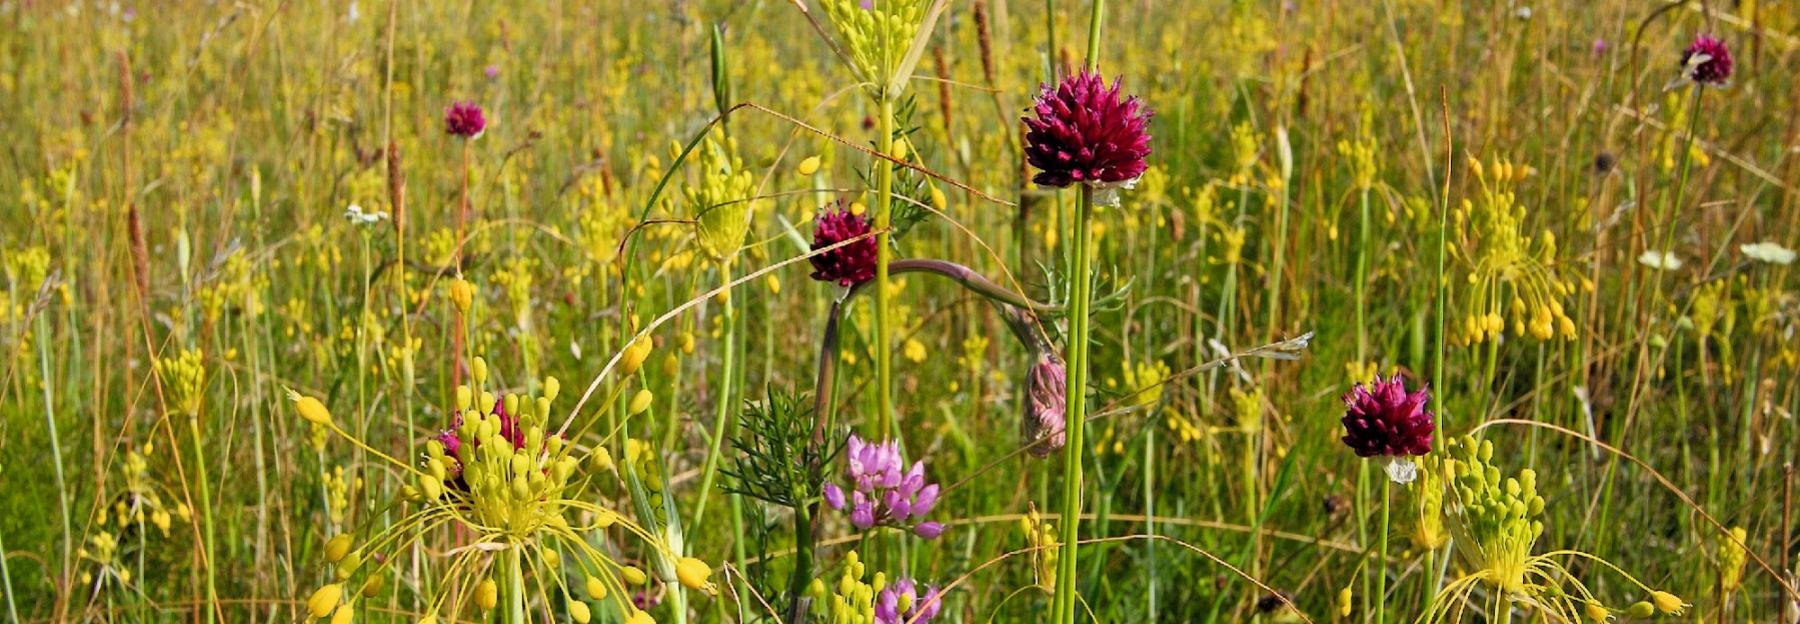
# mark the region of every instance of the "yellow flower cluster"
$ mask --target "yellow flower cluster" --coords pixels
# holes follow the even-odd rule
[[[923,0],[823,0],[822,5],[828,18],[839,32],[843,45],[858,76],[877,97],[899,95],[882,91],[891,82],[903,86],[905,82],[894,79],[924,19],[927,3]]]
[[[1033,572],[1037,586],[1047,591],[1053,591],[1056,584],[1057,563],[1060,549],[1054,525],[1042,519],[1038,511],[1034,508],[1025,516],[1020,519],[1020,528],[1026,539],[1027,544],[1032,550]]]
[[[200,352],[194,349],[184,349],[171,357],[158,357],[155,362],[156,372],[161,381],[170,408],[190,417],[198,417],[204,395],[203,389],[206,370]]]
[[[1451,248],[1463,265],[1467,290],[1462,318],[1452,332],[1452,341],[1459,345],[1479,344],[1503,336],[1510,319],[1513,333],[1545,341],[1554,338],[1573,339],[1576,329],[1562,302],[1574,292],[1569,281],[1559,275],[1556,262],[1557,248],[1554,235],[1546,230],[1535,238],[1525,233],[1526,208],[1518,201],[1514,188],[1533,173],[1532,168],[1497,158],[1487,165],[1471,158],[1468,167],[1482,186],[1474,199],[1465,199],[1462,206],[1453,212],[1454,229],[1461,239]]]
[[[753,199],[755,183],[753,176],[736,153],[737,147],[734,139],[709,136],[696,150],[701,173],[699,182],[686,188],[685,199],[694,217],[696,241],[700,250],[710,259],[723,264],[735,258],[742,246],[758,202]]]

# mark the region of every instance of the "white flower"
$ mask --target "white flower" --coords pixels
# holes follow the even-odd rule
[[[1406,457],[1390,456],[1383,467],[1386,474],[1393,483],[1406,486],[1416,480],[1417,474],[1417,467],[1415,463]]]
[[[1757,243],[1740,245],[1740,251],[1751,258],[1762,262],[1780,265],[1788,265],[1794,262],[1797,255],[1795,251],[1772,241],[1765,241]]]
[[[1647,250],[1637,258],[1639,263],[1647,267],[1660,270],[1667,270],[1671,271],[1680,269],[1683,264],[1681,260],[1671,252]]]
[[[357,204],[352,204],[347,207],[344,216],[347,220],[354,225],[359,225],[368,226],[390,218],[388,214],[384,211],[366,212]]]

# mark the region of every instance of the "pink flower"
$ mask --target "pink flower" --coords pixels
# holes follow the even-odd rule
[[[815,270],[810,276],[816,280],[830,282],[847,287],[875,278],[877,266],[878,242],[873,235],[808,258]],[[824,210],[816,217],[812,250],[817,250],[870,233],[870,225],[863,216],[855,214],[840,204],[837,208]]]
[[[1346,433],[1341,440],[1360,457],[1401,457],[1423,455],[1430,452],[1435,425],[1432,413],[1424,408],[1430,397],[1426,388],[1408,394],[1403,381],[1398,375],[1385,380],[1377,376],[1373,383],[1366,385],[1360,383],[1342,397],[1347,407],[1342,420]]]
[[[487,123],[481,108],[473,103],[458,101],[451,104],[445,111],[445,125],[447,133],[465,139],[471,139],[479,137],[485,130]]]
[[[1079,183],[1102,187],[1124,186],[1137,179],[1146,169],[1146,158],[1151,152],[1147,130],[1149,115],[1137,98],[1122,96],[1117,81],[1109,88],[1100,75],[1084,71],[1066,78],[1056,86],[1044,85],[1036,98],[1031,115],[1022,119],[1027,129],[1025,152],[1029,164],[1040,171],[1032,180],[1041,186],[1064,187]]]
[[[1723,41],[1701,33],[1684,51],[1681,62],[1687,77],[1698,84],[1709,85],[1723,85],[1731,75],[1733,66],[1730,52]],[[1701,55],[1705,58],[1695,58]]]
[[[897,442],[869,443],[852,434],[847,445],[845,475],[851,483],[848,491],[834,483],[823,484],[822,492],[825,503],[834,509],[848,512],[850,522],[857,530],[867,530],[881,525],[912,530],[916,535],[928,539],[936,538],[945,529],[941,523],[922,521],[936,505],[940,490],[938,484],[925,482],[923,461],[915,462],[905,471]]]
[[[1031,444],[1028,452],[1039,458],[1047,457],[1063,447],[1065,443],[1064,421],[1066,397],[1066,376],[1064,363],[1052,352],[1043,349],[1038,355],[1027,374],[1027,384],[1024,415],[1021,421],[1021,431],[1025,444]]]

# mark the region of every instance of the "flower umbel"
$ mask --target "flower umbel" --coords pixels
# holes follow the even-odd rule
[[[934,508],[939,492],[939,485],[925,482],[923,461],[916,461],[906,470],[896,441],[870,443],[853,434],[849,438],[846,451],[848,465],[844,473],[852,484],[848,493],[833,482],[823,485],[824,500],[834,509],[848,511],[852,525],[859,530],[867,530],[877,526],[908,528],[915,534],[926,539],[935,539],[943,530],[943,524],[932,521],[920,521]]]
[[[487,123],[482,109],[472,102],[462,101],[451,102],[445,111],[445,127],[448,134],[465,139],[472,139],[477,138],[484,133]]]
[[[1732,73],[1733,63],[1729,50],[1722,40],[1705,34],[1701,34],[1682,52],[1681,65],[1685,77],[1697,84],[1718,86],[1726,83]]]
[[[1433,414],[1425,407],[1430,398],[1427,388],[1408,393],[1403,379],[1397,375],[1384,379],[1378,374],[1371,384],[1358,383],[1341,398],[1347,407],[1342,420],[1346,432],[1342,439],[1359,457],[1401,457],[1423,455],[1430,452],[1434,427]]]
[[[815,270],[810,276],[816,280],[835,283],[847,287],[875,278],[878,248],[877,238],[868,235],[871,228],[866,218],[841,205],[836,208],[820,212],[816,218],[812,247],[814,251],[857,238],[864,238],[808,258]]]
[[[1099,74],[1084,71],[1066,78],[1055,86],[1044,85],[1036,98],[1031,115],[1022,119],[1027,129],[1025,152],[1028,162],[1040,171],[1032,180],[1039,185],[1059,188],[1081,183],[1100,188],[1128,186],[1146,171],[1146,158],[1150,153],[1148,126],[1150,115],[1137,98],[1122,95],[1118,81],[1109,87]]]

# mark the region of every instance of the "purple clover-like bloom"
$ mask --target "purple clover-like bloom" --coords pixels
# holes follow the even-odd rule
[[[487,123],[481,108],[472,102],[458,101],[452,102],[445,112],[445,125],[447,133],[464,139],[471,139],[479,137],[485,130]]]
[[[900,578],[892,584],[882,589],[876,599],[874,610],[876,624],[927,624],[937,616],[942,607],[942,599],[938,589],[931,586],[924,586],[923,596],[919,591],[920,587],[911,578]]]
[[[501,72],[499,64],[489,64],[484,69],[484,75],[490,80],[498,78]]]
[[[815,270],[810,276],[816,280],[830,282],[847,287],[875,278],[877,268],[878,240],[870,236],[808,258]],[[840,205],[834,209],[829,208],[819,213],[815,220],[815,228],[812,249],[817,250],[870,233],[870,225],[865,218]]]
[[[1025,444],[1030,445],[1029,452],[1037,458],[1047,457],[1065,446],[1066,373],[1064,364],[1052,351],[1040,351],[1027,374],[1025,408],[1021,423],[1021,433]]]
[[[1723,85],[1731,75],[1733,66],[1731,54],[1723,41],[1708,35],[1700,34],[1684,51],[1681,62],[1687,77],[1697,84],[1708,85]],[[1695,58],[1703,54],[1705,58]]]
[[[939,485],[925,482],[923,461],[917,461],[905,470],[897,442],[870,443],[853,434],[848,440],[846,476],[851,483],[848,491],[834,483],[825,483],[822,489],[824,501],[834,509],[848,511],[851,524],[859,530],[867,530],[879,526],[907,528],[920,537],[934,540],[945,528],[938,522],[921,520],[934,508],[939,494]]]
[[[1425,407],[1430,398],[1428,390],[1423,388],[1409,394],[1402,379],[1397,375],[1384,380],[1378,375],[1370,385],[1359,383],[1342,397],[1347,407],[1342,420],[1346,433],[1341,440],[1360,457],[1382,457],[1401,458],[1429,453],[1435,426],[1433,414]]]
[[[1036,98],[1031,115],[1022,119],[1026,127],[1025,152],[1029,164],[1040,170],[1032,180],[1037,184],[1049,187],[1065,187],[1079,183],[1105,188],[1129,185],[1144,173],[1150,149],[1147,129],[1150,115],[1137,98],[1122,96],[1117,80],[1110,88],[1099,74],[1084,71],[1068,77],[1055,86],[1044,85]]]

